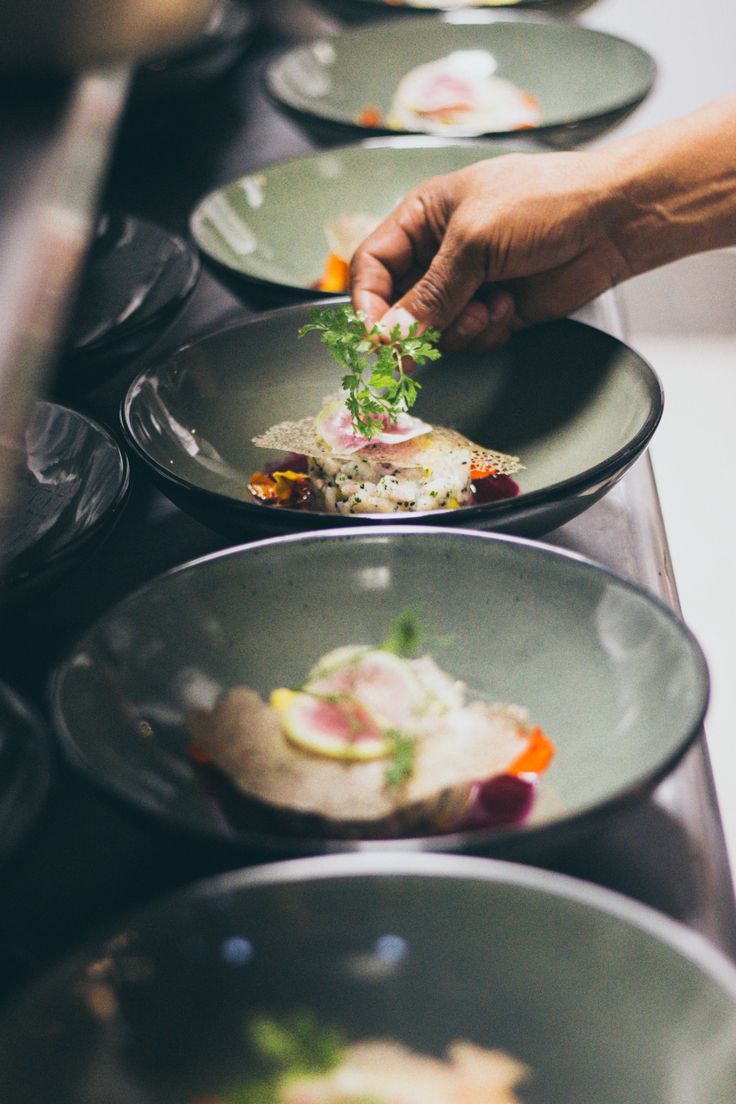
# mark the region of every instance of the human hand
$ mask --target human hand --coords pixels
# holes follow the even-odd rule
[[[354,307],[364,311],[370,324],[381,320],[390,328],[398,322],[403,332],[415,320],[441,330],[446,348],[490,348],[504,341],[511,331],[539,321],[565,316],[631,273],[627,262],[616,243],[615,194],[605,156],[598,152],[536,154],[511,154],[483,161],[453,173],[432,178],[411,192],[357,250],[352,261],[351,284]]]

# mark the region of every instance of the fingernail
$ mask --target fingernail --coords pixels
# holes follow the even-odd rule
[[[476,301],[468,304],[456,321],[453,327],[461,338],[473,338],[487,326],[489,319],[489,311],[484,305]]]
[[[508,319],[513,312],[514,306],[514,301],[512,296],[508,292],[502,291],[498,291],[488,305],[489,318],[492,323],[500,323]]]
[[[405,337],[413,325],[417,324],[417,320],[405,308],[391,308],[380,320],[380,324],[389,334],[398,324],[400,334]]]

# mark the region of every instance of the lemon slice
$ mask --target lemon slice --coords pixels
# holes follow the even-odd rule
[[[284,734],[295,745],[306,751],[329,758],[353,761],[367,761],[387,757],[391,752],[391,744],[373,716],[358,702],[347,697],[331,698],[279,689],[271,694],[271,703],[278,713]]]

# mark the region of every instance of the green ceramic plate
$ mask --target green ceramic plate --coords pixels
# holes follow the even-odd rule
[[[412,18],[345,31],[337,36],[292,48],[272,61],[266,72],[266,87],[279,103],[304,118],[359,130],[387,133],[387,126],[367,127],[357,121],[366,105],[377,106],[384,121],[389,115],[392,96],[401,79],[414,67],[463,50],[486,50],[497,63],[495,72],[538,98],[542,116],[536,132],[572,127],[587,121],[602,120],[633,107],[644,98],[654,82],[655,64],[650,55],[628,41],[567,21],[539,18],[505,18],[493,13],[463,11],[420,19]]]
[[[381,644],[398,612],[413,607],[434,647],[428,648],[446,671],[464,680],[474,693],[524,706],[558,747],[531,821],[501,831],[481,828],[411,839],[410,845],[441,849],[525,847],[530,853],[573,829],[581,832],[603,813],[640,798],[677,762],[700,729],[709,690],[705,661],[693,637],[671,611],[628,582],[580,558],[543,545],[460,530],[377,527],[277,538],[214,554],[166,574],[123,601],[92,628],[58,670],[52,691],[55,724],[73,761],[102,786],[174,825],[261,851],[291,854],[369,845],[351,840],[303,838],[306,830],[247,807],[188,761],[185,716],[195,707],[209,708],[229,689],[244,684],[266,697],[275,686],[295,686],[326,651],[352,643]]]
[[[581,323],[565,320],[521,332],[496,354],[449,354],[417,375],[423,386],[414,411],[430,423],[453,427],[477,443],[520,456],[525,467],[516,477],[521,492],[517,497],[451,510],[394,514],[351,515],[263,506],[246,490],[251,473],[283,455],[254,446],[250,439],[278,422],[314,414],[339,384],[339,371],[315,333],[299,339],[296,332],[309,318],[308,304],[284,308],[215,333],[144,369],[131,385],[122,412],[126,437],[166,494],[187,511],[214,528],[243,540],[264,533],[359,523],[420,521],[534,535],[550,531],[591,505],[612,486],[645,447],[661,417],[662,393],[654,372],[633,350],[614,338]]]
[[[273,1101],[287,1099],[265,1091],[270,1068],[256,1039],[284,1040],[277,1027],[298,1026],[312,1039],[311,1063],[320,1061],[314,1042],[332,1028],[330,1053],[339,1059],[338,1041],[394,1040],[419,1053],[445,1059],[448,1046],[458,1040],[504,1050],[529,1068],[517,1098],[530,1104],[736,1104],[736,969],[703,939],[663,916],[616,894],[546,871],[460,856],[361,856],[302,860],[216,877],[158,902],[36,984],[0,1027],[0,1093],[14,1104],[39,1104],[54,1084],[53,1104],[193,1104],[197,1101]]]
[[[273,164],[211,192],[197,205],[190,219],[191,231],[199,247],[215,262],[251,281],[318,297],[325,293],[313,289],[322,274],[329,248],[325,225],[345,214],[361,213],[381,220],[414,187],[427,178],[456,170],[483,159],[521,146],[495,145],[486,142],[439,139],[426,136],[406,136],[372,140]]]

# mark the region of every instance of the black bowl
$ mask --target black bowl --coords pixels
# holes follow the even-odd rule
[[[218,331],[145,368],[133,382],[121,409],[125,436],[163,491],[180,507],[212,527],[236,538],[328,526],[416,521],[533,535],[550,531],[588,507],[609,490],[644,449],[659,422],[664,400],[655,373],[638,354],[614,337],[569,319],[518,333],[502,350],[485,355],[448,354],[418,375],[423,387],[414,411],[431,423],[451,426],[479,444],[520,456],[525,468],[515,477],[522,492],[516,497],[453,509],[409,513],[348,515],[261,505],[246,489],[251,474],[277,455],[252,445],[251,438],[276,423],[318,412],[324,397],[338,388],[340,374],[315,333],[299,340],[297,331],[309,318],[309,305],[297,305]]]
[[[0,1096],[10,1104],[40,1104],[53,1086],[53,1104],[180,1104],[285,1100],[270,1088],[275,1072],[302,1064],[301,1075],[341,1062],[346,1044],[387,1039],[438,1060],[455,1041],[503,1051],[529,1068],[513,1099],[535,1104],[736,1104],[736,971],[732,963],[692,932],[622,897],[562,876],[503,863],[448,857],[350,856],[275,865],[204,882],[140,913],[37,984],[0,1026]]]

